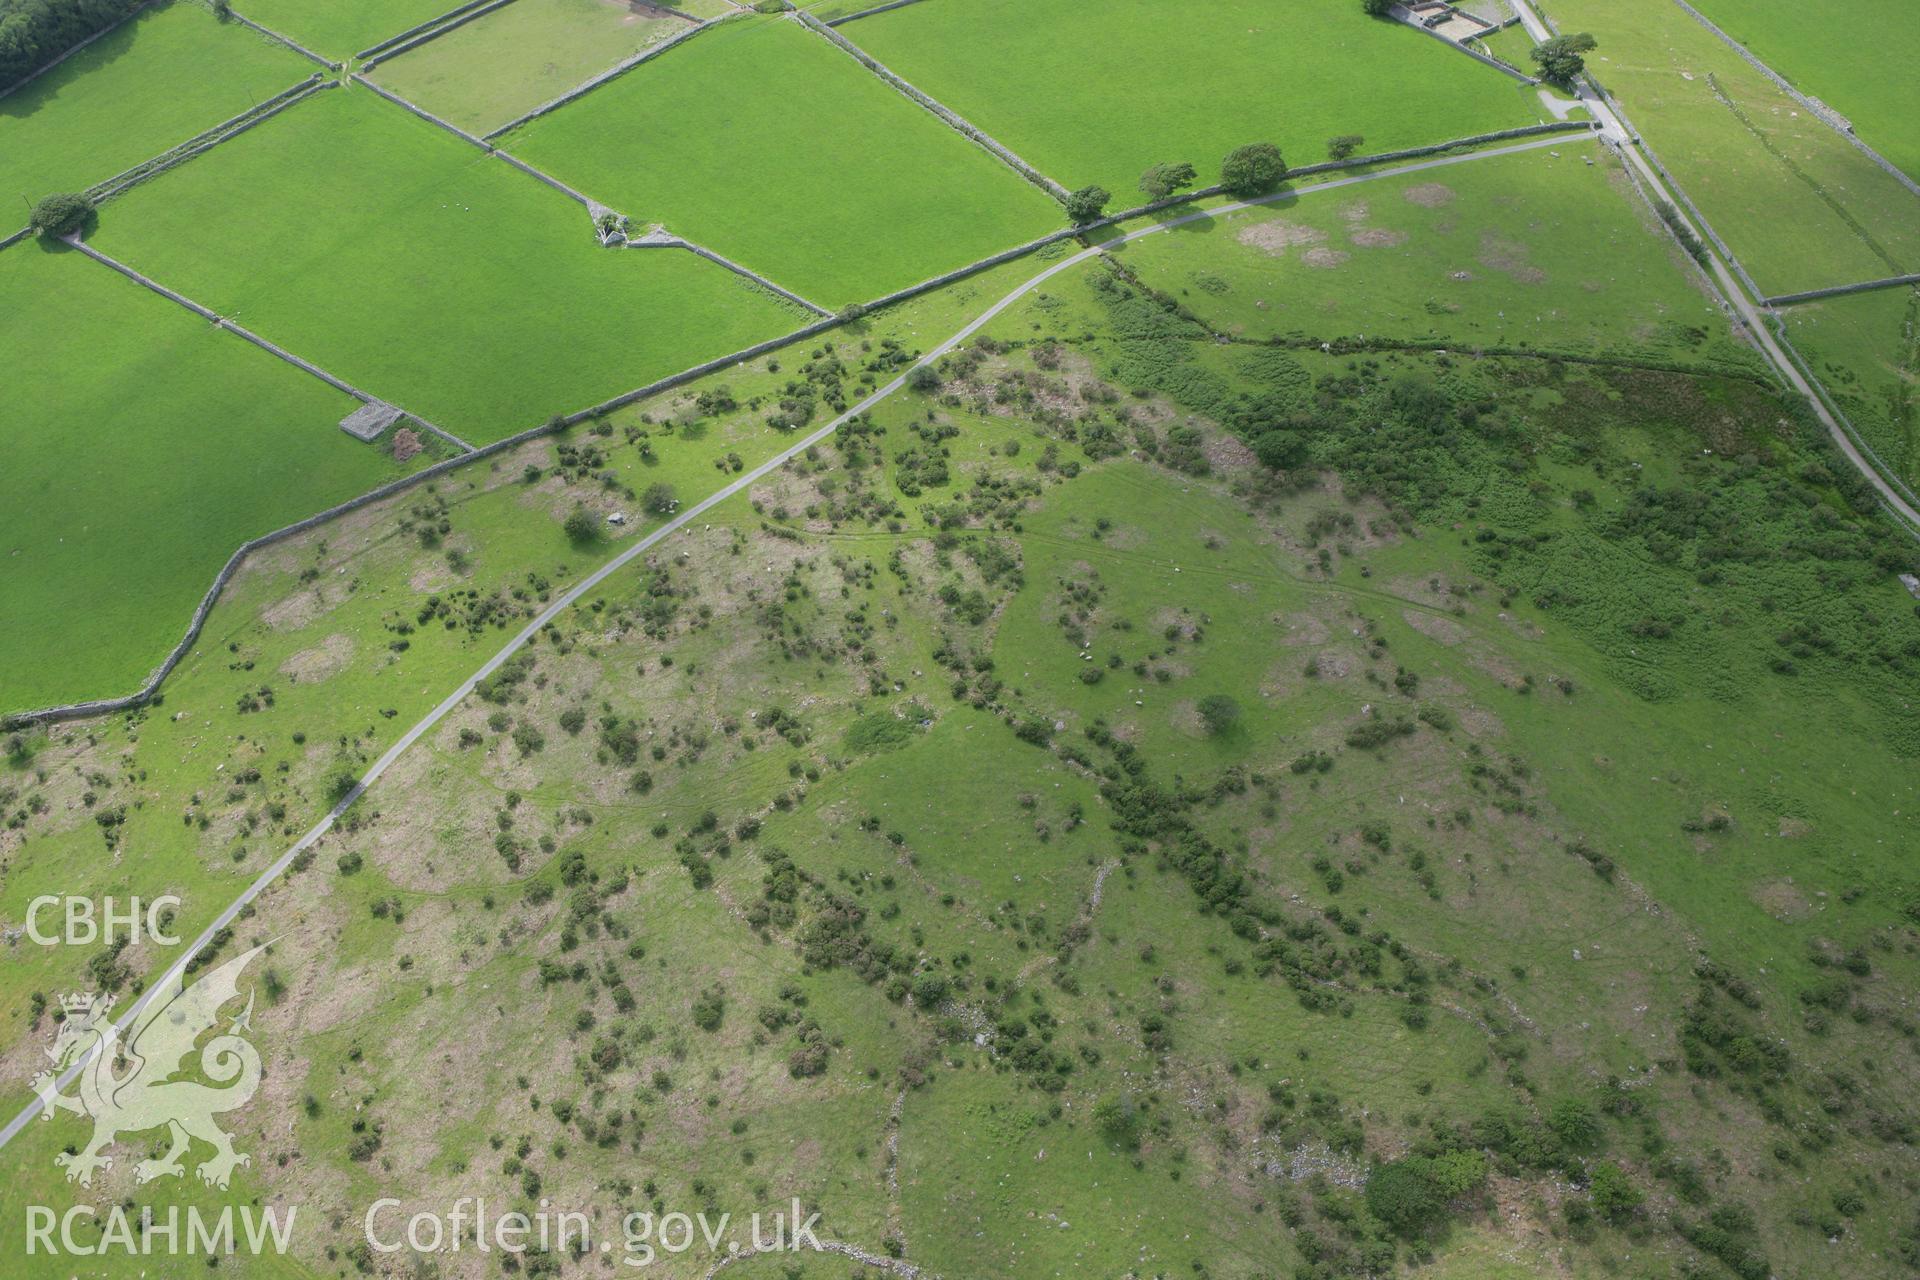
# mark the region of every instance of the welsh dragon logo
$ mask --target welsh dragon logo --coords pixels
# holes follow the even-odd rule
[[[170,1146],[163,1156],[140,1161],[134,1172],[139,1183],[182,1174],[191,1138],[213,1146],[215,1154],[197,1167],[201,1181],[224,1190],[235,1167],[250,1163],[250,1157],[237,1151],[213,1117],[246,1105],[261,1081],[261,1061],[255,1049],[239,1034],[250,1029],[253,995],[236,1020],[199,1050],[199,1074],[214,1085],[180,1078],[202,1035],[215,1028],[220,1008],[238,996],[239,976],[264,945],[230,960],[188,989],[181,974],[171,975],[131,1021],[124,1041],[110,1014],[111,999],[91,994],[61,997],[66,1017],[48,1054],[54,1065],[32,1081],[44,1104],[43,1121],[58,1109],[93,1118],[92,1137],[80,1151],[55,1156],[69,1180],[88,1187],[96,1170],[112,1167],[112,1157],[102,1153],[119,1137],[166,1127],[170,1132]],[[76,1094],[62,1094],[61,1074],[79,1063]]]

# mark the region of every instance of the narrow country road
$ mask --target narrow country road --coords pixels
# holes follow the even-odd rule
[[[1316,193],[1543,148],[1578,145],[1584,137],[1561,135],[1480,151],[1439,157],[1286,189],[1266,196],[1215,206],[1128,231],[1064,258],[1022,283],[856,405],[642,537],[553,601],[383,753],[343,798],[211,922],[159,981],[155,982],[116,1021],[123,1031],[154,997],[179,990],[187,963],[285,872],[297,857],[324,837],[339,819],[409,748],[438,725],[460,702],[551,622],[624,567],[719,504],[735,496],[902,389],[913,370],[932,363],[957,347],[1019,300],[1059,274],[1126,243],[1233,212]],[[0,1129],[0,1147],[6,1146],[44,1107],[38,1096]],[[56,1086],[63,1090],[85,1065],[90,1053],[68,1068]]]

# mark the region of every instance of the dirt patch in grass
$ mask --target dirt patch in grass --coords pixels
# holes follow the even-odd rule
[[[1323,679],[1344,679],[1351,675],[1361,661],[1353,650],[1343,647],[1321,649],[1314,657],[1313,662],[1317,677]]]
[[[1342,266],[1352,256],[1344,251],[1323,247],[1309,249],[1302,257],[1306,265],[1320,269],[1330,269]]]
[[[1237,438],[1223,432],[1209,432],[1202,452],[1216,473],[1248,470],[1257,463],[1257,457],[1251,449]]]
[[[1282,698],[1291,696],[1298,691],[1305,678],[1301,664],[1291,661],[1276,662],[1268,671],[1259,685],[1259,693],[1266,698]]]
[[[1279,642],[1289,646],[1320,645],[1325,643],[1330,633],[1324,621],[1314,615],[1305,613],[1275,616],[1274,621],[1284,631]]]
[[[1545,271],[1528,263],[1529,249],[1525,244],[1488,233],[1482,236],[1479,255],[1480,263],[1489,268],[1503,272],[1519,282],[1532,284],[1545,282],[1548,278]]]
[[[1283,256],[1289,248],[1298,245],[1314,245],[1322,243],[1326,238],[1326,233],[1316,228],[1279,219],[1271,219],[1247,227],[1240,231],[1237,238],[1241,243],[1275,256]]]
[[[1455,199],[1455,194],[1451,187],[1436,182],[1420,184],[1408,188],[1402,193],[1404,199],[1413,204],[1427,208],[1438,208],[1449,204]]]
[[[1753,886],[1749,892],[1753,901],[1771,917],[1784,922],[1797,922],[1812,915],[1812,904],[1805,893],[1789,880],[1776,880]]]
[[[1396,246],[1405,243],[1408,238],[1407,233],[1385,228],[1362,228],[1354,231],[1350,237],[1351,242],[1357,246],[1371,248]]]
[[[343,601],[347,594],[344,583],[324,582],[319,585],[297,591],[263,610],[260,618],[271,629],[277,631],[290,631],[299,630]]]
[[[324,681],[345,668],[353,656],[354,646],[352,640],[342,633],[332,633],[316,645],[293,654],[280,665],[279,672],[297,683],[313,684]]]
[[[1450,619],[1422,611],[1410,609],[1403,611],[1402,618],[1415,630],[1443,645],[1454,646],[1466,640],[1470,634],[1464,627]]]
[[[1524,687],[1525,681],[1520,671],[1507,660],[1505,656],[1490,648],[1483,646],[1472,646],[1468,652],[1468,661],[1471,666],[1510,690],[1518,691]]]

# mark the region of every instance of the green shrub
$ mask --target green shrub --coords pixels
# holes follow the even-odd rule
[[[1069,217],[1076,223],[1088,223],[1099,219],[1111,197],[1107,190],[1097,185],[1090,185],[1074,191],[1066,198],[1065,205]]]
[[[1239,147],[1227,156],[1222,167],[1222,185],[1229,193],[1244,198],[1256,196],[1270,191],[1280,183],[1288,171],[1280,150],[1273,143],[1256,143]]]
[[[92,200],[84,193],[56,193],[43,198],[33,207],[30,217],[30,224],[35,232],[46,238],[58,238],[83,230],[94,216],[95,206]]]

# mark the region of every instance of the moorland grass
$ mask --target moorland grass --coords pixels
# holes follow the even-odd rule
[[[1564,29],[1592,31],[1600,46],[1587,63],[1764,292],[1774,295],[1920,270],[1920,199],[1778,88],[1668,0],[1557,0],[1552,13]]]
[[[1532,90],[1401,25],[1367,18],[1357,5],[1275,5],[1257,0],[1222,0],[1198,6],[1124,0],[1092,6],[1078,0],[941,0],[902,8],[848,25],[843,33],[902,75],[1071,189],[1096,182],[1114,193],[1121,208],[1136,200],[1139,176],[1149,164],[1189,161],[1212,183],[1227,152],[1247,142],[1275,141],[1294,165],[1326,160],[1326,139],[1341,134],[1364,134],[1367,151],[1380,152],[1538,122],[1542,112]]]
[[[1694,6],[1803,92],[1834,107],[1850,120],[1859,136],[1911,176],[1920,177],[1920,136],[1913,124],[1920,116],[1920,79],[1913,71],[1920,58],[1920,23],[1914,22],[1912,7],[1898,0],[1856,0],[1842,8],[1803,5],[1785,0],[1696,0]]]
[[[1412,520],[1331,481],[1271,482],[1225,447],[1182,473],[1144,460],[1192,412],[1153,394],[1107,400],[1094,383],[1145,339],[1077,278],[1008,311],[972,374],[886,405],[869,445],[828,442],[612,578],[534,645],[534,680],[494,702],[471,698],[388,774],[305,868],[236,932],[274,937],[287,994],[258,1010],[257,1042],[294,1063],[294,1088],[260,1104],[242,1148],[292,1139],[332,1176],[326,1210],[420,1189],[454,1171],[510,1196],[492,1134],[522,1134],[545,1187],[606,1186],[641,1164],[665,1201],[708,1198],[737,1214],[792,1186],[843,1237],[966,1276],[1284,1266],[1361,1217],[1355,1193],[1279,1174],[1297,1155],[1337,1176],[1434,1133],[1631,1078],[1632,1115],[1602,1120],[1602,1139],[1652,1189],[1646,1145],[1722,1151],[1713,1202],[1749,1204],[1778,1270],[1797,1274],[1836,1246],[1783,1208],[1860,1177],[1869,1203],[1848,1228],[1849,1275],[1908,1214],[1896,1189],[1904,1147],[1840,1125],[1788,1180],[1764,1173],[1784,1135],[1719,1079],[1685,1069],[1677,1042],[1700,953],[1744,976],[1795,1065],[1774,1096],[1814,1109],[1830,1070],[1906,1052],[1876,1013],[1823,1039],[1798,1020],[1827,950],[1866,947],[1865,999],[1905,989],[1914,963],[1895,940],[1915,780],[1885,731],[1903,712],[1857,697],[1885,677],[1845,655],[1861,615],[1895,605],[1899,590],[1860,560],[1854,519],[1825,486],[1776,502],[1816,475],[1762,393],[1714,379],[1632,377],[1536,362],[1301,354],[1281,399],[1361,400],[1354,420],[1397,433],[1394,385],[1434,385],[1478,415],[1432,436],[1415,461],[1442,482]],[[446,484],[451,532],[433,549],[405,526],[422,493],[278,553],[249,576],[156,716],[91,726],[130,775],[127,847],[196,890],[188,915],[284,845],[242,821],[283,800],[303,824],[337,735],[373,753],[500,639],[413,622],[425,601],[516,590],[529,607],[612,551],[568,548],[558,519],[600,484],[551,473],[561,450],[598,446],[624,485],[669,475],[686,497],[724,448],[754,459],[777,440],[752,409],[714,414],[688,394]],[[1163,789],[1279,914],[1265,941],[1323,930],[1354,963],[1343,982],[1293,986],[1180,871],[1191,850],[1118,832],[1125,761]],[[64,806],[32,820],[0,893],[3,910],[58,875],[114,875],[93,823]],[[831,893],[906,975],[948,977],[956,1007],[910,1004],[842,952],[808,960]],[[1656,532],[1628,504],[1679,485],[1674,515],[1735,509],[1728,571],[1703,577],[1686,520]],[[276,706],[237,715],[234,697],[332,634],[354,641],[346,663],[310,682],[275,674]],[[1766,670],[1776,631],[1817,616],[1844,647],[1789,677]],[[13,1009],[87,958],[53,951],[0,972]],[[1445,1274],[1478,1276],[1495,1215],[1433,1242]],[[1347,744],[1349,729],[1422,706],[1451,713],[1378,750]],[[948,688],[964,681],[1063,728],[1038,743]],[[790,1077],[784,1005],[831,1045],[820,1076]],[[893,751],[849,752],[846,726],[873,714],[905,716],[912,736]],[[776,850],[804,872],[793,924],[762,923]],[[1011,557],[987,614],[952,611],[989,546]],[[70,791],[94,749],[68,728],[40,759]],[[695,388],[746,401],[788,377],[759,363]],[[340,1154],[367,1115],[389,1149],[421,1152],[391,1168]],[[1205,735],[1186,704],[1224,690],[1243,706],[1236,729]],[[910,494],[901,451],[950,450],[951,476]],[[1110,1099],[1144,1109],[1137,1151],[1091,1121]],[[639,760],[621,765],[597,737],[603,712],[635,720]],[[1315,443],[1361,478],[1372,432],[1352,430]],[[688,998],[711,982],[728,989],[721,1024],[695,1030]],[[1051,1078],[1013,1064],[1020,1033],[1068,1059]],[[821,523],[866,484],[903,509]],[[1861,1109],[1883,1109],[1905,1075],[1856,1074]],[[1653,1222],[1631,1247],[1655,1266],[1683,1250]],[[1072,376],[1089,390],[1069,425],[1046,381]],[[36,1191],[70,1116],[28,1146]],[[1647,611],[1686,616],[1667,637],[1622,628]],[[881,1189],[898,1098],[898,1201]],[[279,1163],[256,1158],[249,1187],[286,1187]],[[1121,862],[1081,931],[1096,866]],[[1629,1237],[1604,1227],[1572,1269]],[[1574,854],[1576,842],[1611,857],[1609,879]],[[863,336],[898,335],[905,316],[883,312]],[[521,841],[528,865],[509,873],[499,837]],[[833,353],[856,368],[870,357],[847,333]],[[420,1072],[422,1048],[447,1044],[443,1072]],[[1084,734],[1103,715],[1127,756]],[[1334,758],[1325,772],[1288,766],[1309,748]],[[1686,830],[1710,807],[1732,814],[1724,828]],[[519,750],[513,727],[540,729],[544,746]],[[12,1042],[46,1032],[9,1013]],[[620,1060],[588,1070],[603,1040]]]
[[[237,545],[400,474],[385,452],[351,440],[335,424],[355,406],[350,398],[76,254],[27,243],[0,254],[0,345],[12,354],[7,390],[12,425],[0,438],[0,508],[8,512],[0,602],[0,712],[131,692],[181,636],[194,606]]]
[[[810,318],[796,307],[689,253],[602,250],[582,207],[552,189],[362,89],[331,90],[108,206],[96,237],[101,248],[356,384],[475,442],[494,440],[796,327]]]
[[[626,9],[603,0],[519,0],[376,67],[373,77],[383,85],[474,133],[485,133],[553,99],[632,54],[689,28],[687,21],[659,12]]]
[[[1894,289],[1817,301],[1789,308],[1781,313],[1788,339],[1810,365],[1851,422],[1884,461],[1911,484],[1920,482],[1920,416],[1916,410],[1916,383],[1920,375],[1920,290]]]
[[[1039,236],[1065,222],[1058,204],[819,36],[785,20],[742,20],[710,29],[657,60],[503,139],[502,146],[643,223],[660,222],[833,310],[871,299]]]
[[[21,201],[31,203],[52,192],[88,188],[163,152],[297,83],[315,69],[312,63],[237,23],[220,23],[204,5],[188,0],[171,0],[133,18],[42,77],[0,98],[0,191],[16,212],[0,219],[8,228],[26,223]]]
[[[1697,274],[1623,177],[1618,161],[1597,143],[1573,138],[1564,147],[1536,150],[1323,192],[1202,221],[1128,244],[1115,255],[1150,285],[1172,296],[1216,330],[1251,340],[1383,339],[1727,364],[1759,371],[1750,354],[1725,335],[1717,309],[1697,284]]]
[[[353,54],[456,8],[459,0],[252,0],[243,8],[248,17],[329,58],[343,62]]]

